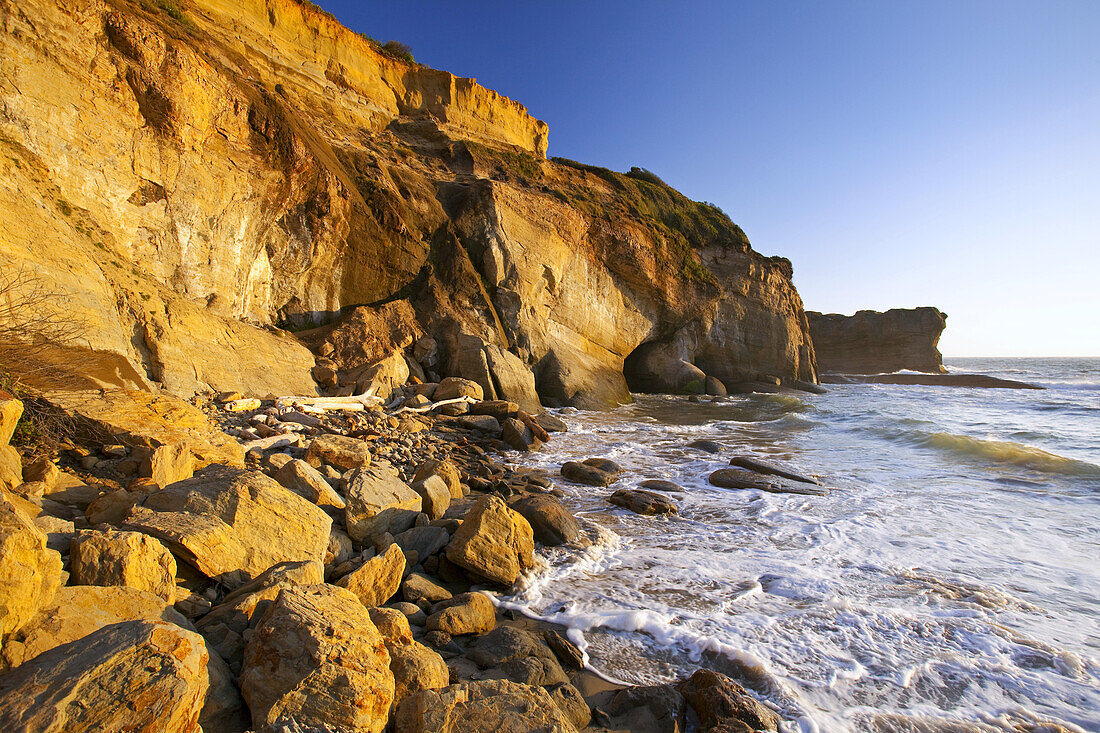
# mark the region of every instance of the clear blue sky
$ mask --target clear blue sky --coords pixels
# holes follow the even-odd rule
[[[550,126],[550,153],[624,171],[634,164],[649,168],[694,199],[716,202],[744,229],[757,250],[793,260],[795,280],[808,309],[848,313],[861,309],[936,305],[951,316],[940,347],[950,355],[1100,355],[1100,1],[929,0],[682,2],[606,1],[533,3],[321,0],[344,24],[378,38],[408,42],[419,61],[478,81],[523,103]]]

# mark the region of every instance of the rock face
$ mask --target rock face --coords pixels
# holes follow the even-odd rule
[[[313,585],[283,590],[258,625],[247,645],[240,686],[257,728],[274,722],[281,716],[291,717],[302,726],[335,727],[357,732],[380,733],[386,726],[395,690],[389,655],[383,640],[362,603],[349,591],[329,585]]]
[[[312,393],[314,358],[299,340],[274,325],[327,325],[346,307],[375,303],[389,329],[368,350],[373,358],[430,339],[440,350],[421,349],[422,368],[476,380],[486,395],[514,400],[530,412],[545,404],[603,407],[630,400],[623,369],[638,347],[664,352],[728,384],[759,374],[815,380],[814,354],[789,262],[755,253],[740,229],[712,205],[693,202],[645,173],[622,174],[561,159],[547,160],[548,127],[514,102],[465,79],[393,58],[316,8],[293,0],[196,0],[177,12],[118,0],[82,0],[4,11],[0,48],[4,114],[0,150],[11,163],[0,170],[0,220],[23,224],[0,231],[0,256],[25,266],[56,286],[69,312],[87,322],[86,346],[69,355],[86,365],[85,386],[140,388],[157,383],[182,396],[212,390],[258,396]],[[329,350],[341,362],[348,340],[335,335]],[[317,377],[332,385],[332,367],[323,364]]]
[[[940,336],[946,324],[947,315],[933,307],[922,307],[913,309],[893,309],[883,312],[864,310],[850,316],[806,312],[820,371],[835,373],[870,374],[887,373],[903,370],[943,373],[942,356],[937,347]]]
[[[0,728],[7,730],[65,731],[156,730],[198,733],[200,713],[209,688],[208,653],[200,635],[163,621],[132,621],[107,626],[81,639],[48,651],[0,678]]]

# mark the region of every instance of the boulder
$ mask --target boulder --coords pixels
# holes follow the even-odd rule
[[[399,545],[393,543],[386,551],[366,561],[362,566],[339,579],[337,586],[350,590],[368,608],[382,605],[396,594],[401,585],[406,563],[406,559]]]
[[[475,381],[458,377],[447,377],[440,382],[433,395],[433,400],[437,402],[462,397],[468,397],[479,401],[485,398],[484,389]]]
[[[120,489],[115,491],[103,494],[88,504],[85,510],[85,515],[90,525],[108,524],[115,525],[121,524],[141,499],[140,493]]]
[[[41,607],[51,602],[62,581],[62,562],[60,554],[46,547],[47,536],[33,524],[32,519],[5,497],[0,496],[0,642],[27,623]]]
[[[403,354],[399,351],[395,350],[387,356],[361,369],[354,373],[355,383],[355,394],[364,394],[368,392],[388,402],[400,388],[409,378],[410,373],[408,364]]]
[[[533,412],[541,411],[541,404],[536,387],[535,377],[530,367],[516,355],[493,344],[486,344],[485,349],[485,357],[497,398],[517,403],[520,409]]]
[[[727,389],[724,383],[716,377],[707,375],[705,385],[705,391],[707,395],[716,396],[726,396],[728,393]]]
[[[686,702],[677,685],[673,684],[638,686],[627,687],[617,692],[606,709],[613,717],[630,716],[622,723],[616,720],[616,727],[622,728],[681,732],[686,730]]]
[[[487,415],[470,415],[461,417],[455,421],[458,426],[471,430],[477,430],[487,434],[494,435],[499,434],[501,429],[500,422],[494,417]]]
[[[202,636],[165,621],[136,620],[108,625],[84,637],[49,650],[0,678],[0,729],[12,731],[63,731],[74,733],[98,731],[177,731],[181,733],[200,733],[199,717],[210,688],[209,657]]]
[[[175,601],[176,562],[172,555],[162,543],[152,536],[132,531],[89,531],[81,531],[72,541],[70,552],[70,584],[75,585],[106,586],[124,586],[152,593],[170,603]]]
[[[674,394],[705,394],[707,376],[702,369],[682,358],[677,344],[657,343],[649,343],[637,348],[626,361],[624,368],[626,379],[633,392]]]
[[[502,499],[494,495],[487,495],[478,500],[466,515],[461,525],[455,532],[446,549],[447,559],[479,577],[504,586],[511,586],[518,578],[521,572],[534,566],[533,553],[533,532],[530,524],[517,512],[509,508]]]
[[[638,484],[639,488],[643,489],[673,493],[680,493],[684,492],[684,488],[676,483],[670,481],[658,479],[649,479],[643,481]]]
[[[230,527],[235,538],[246,553],[239,568],[250,577],[255,577],[277,563],[290,561],[323,560],[328,544],[332,521],[321,508],[290,491],[273,479],[259,472],[212,466],[199,475],[148,495],[143,506],[154,511],[181,512],[218,518]]]
[[[539,685],[553,685],[569,681],[553,652],[539,636],[518,628],[507,626],[499,626],[475,641],[471,646],[466,656],[482,669],[493,669],[497,674],[513,681]]]
[[[585,730],[591,722],[592,718],[591,710],[579,690],[567,681],[544,687],[554,703],[567,719],[579,730]]]
[[[24,411],[23,403],[6,392],[0,392],[0,446],[5,446],[9,444],[18,423]]]
[[[828,489],[803,483],[790,484],[775,480],[764,479],[758,473],[739,468],[726,468],[712,472],[708,478],[709,483],[722,488],[739,489],[753,489],[773,493],[786,493],[819,496],[828,494]]]
[[[445,460],[428,459],[419,465],[413,478],[414,482],[423,480],[432,475],[438,475],[447,485],[452,499],[457,498],[462,498],[461,478],[458,470],[452,462]]]
[[[420,562],[421,562],[445,548],[450,539],[450,534],[445,528],[426,525],[412,528],[395,536],[394,540],[404,552],[415,551]]]
[[[515,417],[519,411],[519,407],[516,403],[505,400],[484,400],[469,404],[469,413],[473,415],[489,415],[501,421],[509,417]]]
[[[365,467],[371,465],[371,456],[367,444],[359,439],[338,435],[324,434],[316,437],[311,441],[307,451],[306,460],[312,467],[319,467],[324,463],[331,465],[342,471],[346,471],[356,468]]]
[[[74,522],[49,515],[43,514],[33,519],[35,526],[47,535],[47,548],[62,553],[69,553],[70,543],[76,532]]]
[[[452,598],[452,593],[429,578],[418,573],[410,573],[401,586],[402,595],[405,601],[416,604],[423,600],[431,603],[435,603]]]
[[[608,498],[609,502],[617,506],[625,508],[638,514],[647,515],[674,514],[678,512],[677,504],[667,497],[650,491],[640,490],[623,489],[615,492]]]
[[[559,342],[550,349],[537,366],[536,381],[539,396],[542,403],[550,407],[563,407],[570,406],[588,410],[610,409],[633,401],[621,368],[591,356]]]
[[[184,440],[173,443],[157,446],[152,451],[142,462],[139,471],[139,476],[151,478],[155,484],[163,488],[173,483],[190,478],[194,475],[194,460],[189,441]]]
[[[53,648],[82,638],[101,628],[116,623],[133,620],[166,621],[184,628],[191,628],[189,622],[171,606],[171,602],[145,591],[121,586],[108,587],[77,585],[60,588],[52,601],[41,608],[21,629],[10,636],[3,649],[4,660],[9,668],[14,668]]]
[[[21,456],[17,450],[9,445],[0,445],[0,489],[11,491],[15,490],[23,484]]]
[[[428,617],[426,625],[429,630],[440,631],[452,636],[471,634],[482,634],[492,630],[496,624],[494,604],[485,593],[473,592],[459,595],[441,602],[433,608],[433,613]]]
[[[699,669],[679,687],[689,704],[699,717],[701,731],[719,731],[732,733],[760,731],[776,731],[781,720],[775,712],[755,699],[738,683],[726,676],[710,670]]]
[[[24,482],[38,482],[43,484],[43,491],[53,491],[60,480],[60,470],[47,456],[40,456],[22,468],[22,477]]]
[[[90,391],[66,391],[49,394],[48,401],[74,416],[81,430],[94,435],[109,436],[111,442],[152,450],[160,446],[187,441],[195,458],[197,469],[212,463],[243,467],[244,451],[238,441],[220,430],[202,411],[183,400],[166,393],[114,389]]]
[[[390,656],[390,667],[395,683],[395,705],[399,705],[406,697],[426,689],[440,689],[449,683],[449,669],[439,654],[413,639],[407,616],[397,610],[386,608],[370,608],[369,613],[383,639]]]
[[[746,456],[735,456],[730,460],[729,465],[758,473],[776,476],[799,482],[820,485],[820,482],[813,478],[786,470],[780,467]]]
[[[229,594],[198,621],[196,625],[210,647],[215,650],[229,665],[235,674],[240,674],[243,657],[246,633],[264,614],[282,590],[299,586],[320,584],[324,579],[324,567],[317,561],[281,563]]]
[[[616,480],[618,476],[614,473],[608,472],[585,462],[569,461],[562,465],[560,473],[563,477],[575,483],[603,487],[608,486]]]
[[[249,553],[239,540],[233,528],[217,517],[183,512],[152,511],[138,506],[125,520],[123,528],[147,534],[160,540],[178,558],[208,577],[214,579],[228,578],[235,575]]]
[[[320,506],[328,506],[337,509],[344,509],[346,505],[345,501],[333,488],[322,474],[305,461],[299,459],[295,459],[288,462],[275,473],[274,478],[281,484],[300,496]]]
[[[251,711],[254,726],[261,727],[286,716],[302,726],[326,727],[380,733],[386,728],[395,688],[389,653],[366,608],[354,594],[344,589],[322,584],[283,589],[256,627],[246,646],[240,689]]]
[[[328,546],[324,560],[325,566],[335,566],[344,562],[349,559],[354,551],[354,544],[350,537],[344,532],[335,527],[331,530]]]
[[[575,540],[580,535],[580,524],[576,518],[566,510],[556,498],[548,494],[532,494],[511,502],[510,506],[528,521],[532,528],[535,541],[547,546],[561,545]]]
[[[373,543],[374,539],[388,533],[396,535],[412,527],[422,508],[422,498],[394,474],[380,467],[354,469],[347,479],[345,518],[348,535],[354,540],[361,543]]]
[[[440,477],[436,475],[432,475],[425,479],[414,483],[410,486],[422,499],[422,511],[433,521],[442,518],[450,504],[451,494],[446,482]]]
[[[541,444],[534,434],[531,428],[519,419],[509,418],[502,422],[501,439],[510,447],[518,451],[526,451],[537,450]]]
[[[568,432],[568,426],[565,421],[555,415],[548,413],[543,413],[535,416],[535,420],[546,432]]]
[[[453,685],[437,690],[424,690],[407,698],[397,709],[394,720],[395,733],[529,733],[536,731],[543,733],[574,733],[577,729],[571,720],[562,712],[544,688],[503,680],[484,680]]]

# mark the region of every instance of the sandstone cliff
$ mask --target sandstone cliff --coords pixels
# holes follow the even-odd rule
[[[852,316],[806,312],[821,372],[861,374],[888,373],[903,370],[943,373],[942,356],[937,347],[940,336],[946,324],[947,315],[932,306],[912,309],[892,309],[885,312],[859,311]]]
[[[518,104],[465,79],[390,57],[313,6],[290,0],[197,0],[181,4],[143,0],[75,0],[60,4],[0,0],[0,214],[0,264],[46,280],[60,293],[63,312],[83,322],[83,341],[70,357],[101,385],[165,388],[186,395],[213,389],[259,394],[313,391],[313,353],[279,327],[297,329],[327,324],[354,305],[412,315],[399,349],[428,334],[439,346],[426,352],[424,368],[476,378],[504,395],[518,370],[533,371],[544,403],[596,407],[628,400],[624,365],[637,388],[682,389],[677,369],[738,382],[764,374],[791,380],[815,380],[814,350],[788,261],[754,253],[740,229],[714,207],[690,201],[658,181],[546,158],[548,128]]]

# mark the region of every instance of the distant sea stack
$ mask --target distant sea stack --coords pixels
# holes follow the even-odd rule
[[[935,373],[945,373],[940,352],[937,347],[948,316],[934,307],[921,307],[912,309],[892,309],[885,312],[862,310],[851,316],[806,311],[819,369],[823,373],[876,374],[907,370]]]

